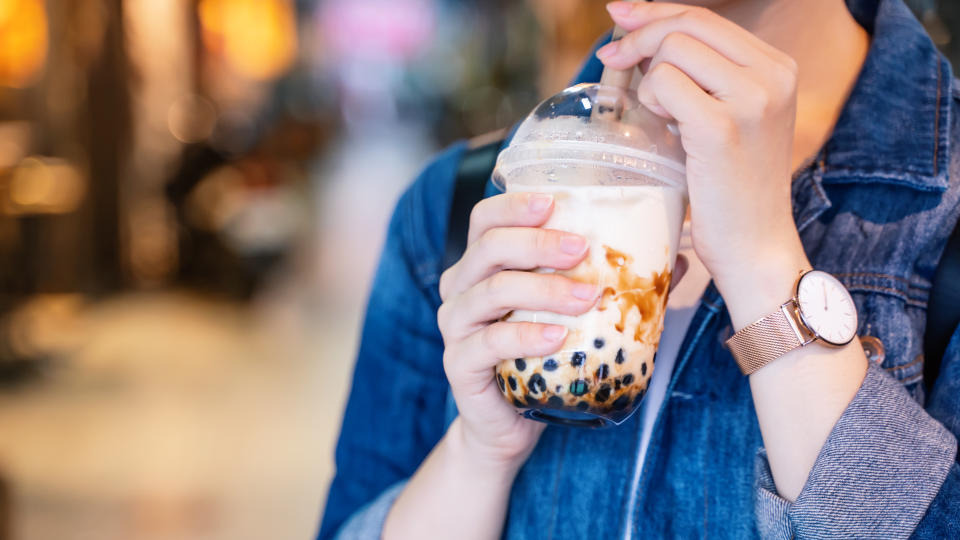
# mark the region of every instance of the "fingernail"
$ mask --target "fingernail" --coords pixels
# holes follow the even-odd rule
[[[562,237],[560,243],[560,248],[564,253],[572,255],[579,255],[583,253],[586,248],[586,240],[578,235],[568,234]]]
[[[606,9],[613,15],[618,16],[622,16],[626,15],[630,13],[633,7],[632,3],[628,2],[611,2],[606,5]]]
[[[553,196],[548,194],[534,193],[529,196],[528,205],[529,210],[534,213],[541,213],[549,207],[553,200]]]
[[[549,341],[558,341],[564,338],[567,333],[567,328],[562,326],[550,325],[552,326],[547,326],[542,330],[542,334],[545,339]]]
[[[619,41],[615,41],[605,45],[597,50],[596,55],[600,58],[604,58],[612,56],[616,54],[619,49]]]
[[[595,298],[597,293],[597,286],[587,283],[580,283],[573,286],[572,291],[574,297],[584,300],[590,300]]]

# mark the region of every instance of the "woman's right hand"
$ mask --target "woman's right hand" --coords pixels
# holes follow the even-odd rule
[[[584,238],[574,234],[541,228],[553,211],[553,196],[540,193],[507,193],[486,199],[477,204],[471,215],[467,249],[461,259],[441,276],[439,290],[443,302],[438,311],[438,323],[445,343],[444,366],[459,412],[459,437],[464,449],[471,453],[472,458],[495,466],[519,468],[535,446],[545,425],[520,416],[504,399],[495,380],[494,367],[503,359],[547,355],[560,350],[568,330],[562,326],[522,322],[506,322],[499,320],[514,309],[545,311],[576,316],[589,310],[597,301],[598,289],[595,285],[578,282],[556,274],[542,274],[524,271],[540,267],[563,270],[573,268],[586,257],[588,246]]]

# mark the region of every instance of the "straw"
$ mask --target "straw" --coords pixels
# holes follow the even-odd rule
[[[633,77],[635,68],[620,70],[604,67],[600,82],[601,87],[596,98],[596,103],[592,115],[593,119],[610,120],[619,120],[623,111],[623,103],[620,98],[628,88]],[[619,26],[615,26],[611,38],[611,42],[619,40],[626,35],[626,31]]]

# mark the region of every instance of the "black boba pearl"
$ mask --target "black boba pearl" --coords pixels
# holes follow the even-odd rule
[[[535,397],[528,393],[525,397],[526,402],[528,406],[533,406],[540,403]]]
[[[581,401],[577,403],[576,408],[581,411],[586,411],[589,407],[589,403],[585,401]]]
[[[622,379],[622,381],[624,385],[628,385],[632,383],[634,381],[634,377],[633,374],[632,374],[627,373]]]
[[[526,406],[526,404],[522,402],[522,401],[515,397],[513,399],[513,403],[516,407],[520,407],[521,408]]]
[[[555,387],[555,391],[558,393],[561,393],[563,389],[562,385],[558,385]]]
[[[595,374],[598,380],[606,379],[609,373],[609,368],[607,364],[601,364],[596,370]]]
[[[601,338],[596,338],[593,343],[594,347],[597,349],[601,349],[605,346],[605,341]]]
[[[595,398],[597,402],[603,402],[607,400],[610,396],[611,391],[611,387],[607,384],[603,384],[595,394]]]
[[[507,381],[511,389],[511,390],[516,391],[517,389],[517,383],[516,379],[512,376],[508,376]]]
[[[550,397],[547,401],[548,405],[555,407],[563,407],[564,403],[563,399],[555,395]]]
[[[635,405],[639,404],[642,400],[644,396],[645,392],[641,391],[635,397],[633,401],[634,406]]]
[[[619,349],[616,355],[616,356],[615,360],[617,364],[622,364],[625,360],[624,354],[622,349]]]
[[[620,410],[624,408],[629,404],[630,400],[629,396],[623,395],[615,400],[611,405],[612,410]]]
[[[538,373],[534,373],[528,380],[528,387],[533,391],[542,393],[546,391],[547,387],[546,382],[542,375]]]
[[[647,365],[645,361],[641,366],[641,373],[644,377],[647,373]]]
[[[559,367],[557,362],[555,358],[550,358],[543,362],[543,369],[546,371],[555,371]]]
[[[580,396],[586,394],[588,389],[588,385],[586,380],[582,379],[574,380],[570,385],[570,393],[576,396]]]
[[[501,374],[497,373],[497,382],[501,392],[505,392],[505,383],[503,378]]]
[[[614,388],[615,390],[619,390],[620,389],[622,384],[620,379],[618,378],[614,380]]]
[[[523,372],[526,368],[526,361],[522,358],[519,358],[515,359],[515,365],[518,371]]]
[[[571,360],[570,364],[575,367],[582,365],[586,359],[586,354],[581,351],[577,351],[572,354]]]

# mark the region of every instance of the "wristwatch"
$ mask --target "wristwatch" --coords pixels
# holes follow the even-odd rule
[[[817,340],[832,346],[842,346],[851,342],[856,334],[858,323],[856,307],[848,291],[835,277],[823,271],[811,270],[801,275],[797,283],[795,295],[777,310],[736,332],[726,343],[743,373],[748,376],[776,359],[797,348],[805,346]]]

